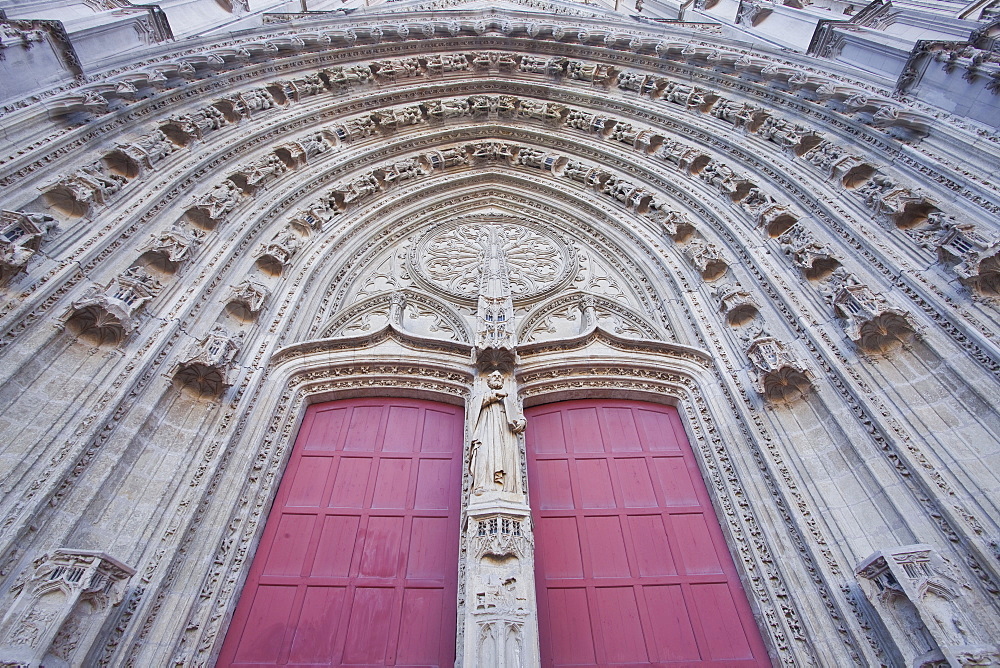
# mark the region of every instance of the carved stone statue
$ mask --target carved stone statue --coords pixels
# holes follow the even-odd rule
[[[473,493],[479,495],[489,491],[521,493],[518,435],[524,431],[527,422],[514,405],[511,398],[504,390],[505,378],[499,371],[494,371],[487,378],[487,388],[473,400],[472,414],[476,416],[469,462]]]

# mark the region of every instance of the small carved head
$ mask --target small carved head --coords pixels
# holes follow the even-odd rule
[[[490,389],[494,390],[498,390],[502,388],[504,384],[504,378],[500,371],[495,370],[488,376],[487,380],[487,384]]]

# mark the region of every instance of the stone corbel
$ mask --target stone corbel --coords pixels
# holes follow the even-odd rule
[[[782,235],[798,222],[798,217],[791,212],[787,206],[775,203],[761,208],[758,212],[756,220],[758,227],[762,228],[769,237],[775,238]]]
[[[239,318],[245,320],[253,319],[261,310],[270,294],[270,290],[262,283],[251,277],[231,288],[227,309]]]
[[[235,362],[243,344],[244,336],[242,331],[234,335],[221,326],[216,326],[208,335],[197,344],[191,347],[175,366],[171,375],[182,385],[191,388],[203,396],[217,396],[234,383]]]
[[[901,345],[906,346],[913,340],[918,330],[909,313],[893,307],[882,297],[873,293],[868,286],[853,280],[841,286],[834,294],[833,301],[835,311],[843,321],[846,334],[863,351],[869,353],[885,353]]]
[[[757,390],[766,400],[776,403],[791,403],[807,396],[812,388],[812,373],[796,359],[783,343],[772,337],[766,337],[754,341],[748,346],[746,353],[756,374],[755,385]]]
[[[244,194],[241,188],[231,180],[227,179],[216,185],[213,189],[196,200],[187,212],[187,216],[196,224],[207,229],[212,229],[219,222],[225,219],[226,215],[232,211],[239,203]]]
[[[260,188],[275,180],[288,171],[288,166],[276,153],[271,153],[247,165],[237,172],[229,175],[228,179],[237,185],[246,195],[252,195]]]
[[[273,237],[271,241],[261,246],[256,253],[258,267],[264,272],[274,276],[281,275],[286,267],[290,264],[292,259],[302,246],[302,240],[294,231],[292,227],[288,226]]]
[[[123,176],[105,171],[103,163],[97,162],[80,169],[72,174],[61,179],[51,188],[45,192],[45,199],[57,208],[72,216],[85,216],[92,213],[94,207],[107,205],[121,190],[128,180]]]
[[[821,280],[829,276],[841,266],[832,249],[826,244],[818,243],[811,232],[800,225],[794,225],[777,238],[784,252],[791,258],[793,264],[801,270],[808,280]]]
[[[135,314],[161,290],[161,284],[142,267],[135,266],[130,268],[111,283],[105,291],[92,286],[80,299],[73,302],[63,321],[74,333],[100,345],[107,343],[118,345],[135,329]]]
[[[140,253],[153,257],[162,268],[170,272],[176,271],[179,265],[189,259],[193,251],[205,236],[204,230],[190,229],[175,224],[172,228],[158,235],[154,235],[142,246],[138,249]]]
[[[653,200],[649,205],[649,210],[645,216],[659,225],[663,233],[679,244],[687,241],[695,231],[695,227],[688,216],[682,212],[669,209],[666,204]]]
[[[941,261],[950,266],[963,285],[983,295],[992,296],[1000,295],[1000,239],[988,237],[973,225],[950,223],[939,240],[938,254]]]
[[[63,549],[55,550],[38,558],[13,586],[18,595],[0,623],[0,665],[32,668],[82,665],[111,609],[123,600],[129,581],[135,570],[101,551]]]
[[[55,219],[47,215],[5,210],[0,213],[0,282],[4,281],[24,270],[30,260],[39,249],[44,236],[56,227]]]
[[[888,642],[884,643],[901,665],[920,667],[953,667],[997,665],[1000,661],[1000,648],[979,628],[976,603],[973,599],[970,586],[947,560],[942,557],[932,545],[914,544],[879,550],[858,564],[856,570],[861,588],[877,614],[874,621]]]
[[[728,324],[732,326],[740,326],[755,318],[759,315],[760,305],[751,293],[736,282],[731,282],[719,286],[713,289],[713,294],[719,302],[719,310],[724,316]]]
[[[722,277],[728,270],[728,265],[717,246],[700,238],[696,238],[688,242],[683,249],[683,253],[705,281],[713,281]]]

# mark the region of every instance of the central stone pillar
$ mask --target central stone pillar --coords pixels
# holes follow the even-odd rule
[[[518,668],[540,665],[534,575],[534,545],[529,504],[523,479],[523,432],[526,425],[512,388],[513,378],[498,370],[478,376],[468,416],[470,440],[467,459],[470,484],[468,492],[463,536],[465,560],[464,648],[460,648],[464,666],[483,668]]]
[[[522,434],[527,426],[518,400],[513,371],[517,358],[513,322],[514,314],[507,254],[508,237],[499,227],[487,226],[478,229],[477,242],[479,247],[477,331],[473,358],[479,370],[467,412],[467,460],[469,485],[465,503],[463,540],[465,600],[463,626],[464,647],[458,649],[461,665],[471,668],[519,668],[540,665],[534,574],[534,546],[530,511],[524,477],[526,469]]]

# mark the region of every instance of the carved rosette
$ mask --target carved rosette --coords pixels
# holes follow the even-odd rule
[[[18,595],[0,623],[0,665],[28,666],[57,665],[81,665],[111,608],[123,600],[128,581],[136,573],[133,569],[104,553],[86,550],[57,549],[36,559],[28,571],[22,574],[13,588]],[[52,655],[64,655],[56,659]]]
[[[511,297],[514,302],[534,301],[562,287],[570,278],[575,263],[571,261],[573,251],[560,239],[519,221],[489,215],[483,219],[467,218],[432,229],[413,246],[409,260],[412,272],[416,279],[433,291],[467,303],[475,301],[478,294],[483,256],[493,244],[498,245],[498,257],[502,256],[508,269]]]

